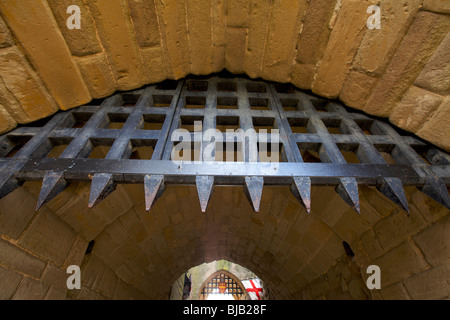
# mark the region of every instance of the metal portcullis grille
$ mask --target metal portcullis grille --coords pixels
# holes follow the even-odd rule
[[[405,210],[409,211],[403,185],[412,185],[450,209],[450,202],[447,187],[450,183],[450,156],[441,150],[411,135],[400,132],[387,123],[358,112],[352,112],[338,102],[316,97],[290,86],[240,78],[211,77],[169,81],[126,93],[118,93],[102,101],[59,113],[48,119],[20,127],[0,137],[0,196],[5,196],[27,180],[43,180],[37,210],[65,189],[71,181],[86,180],[91,182],[91,192],[88,206],[93,207],[106,197],[121,183],[143,183],[147,211],[163,193],[167,184],[196,184],[201,210],[205,212],[215,185],[243,185],[246,194],[255,211],[259,210],[264,185],[287,185],[309,213],[311,209],[311,185],[336,185],[336,192],[352,207],[360,213],[358,185],[372,185]],[[191,148],[182,150],[178,147],[183,143]]]

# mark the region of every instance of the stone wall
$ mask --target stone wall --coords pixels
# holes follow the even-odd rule
[[[206,262],[223,259],[242,265],[259,276],[268,288],[273,299],[448,299],[450,291],[450,216],[448,210],[412,187],[405,188],[411,212],[409,216],[372,187],[360,187],[361,215],[354,212],[335,192],[333,187],[313,187],[311,214],[307,214],[292,195],[287,187],[264,187],[260,213],[254,212],[244,194],[242,187],[216,187],[206,213],[201,213],[195,186],[170,186],[148,214],[144,208],[143,185],[119,185],[116,191],[93,209],[88,209],[89,183],[75,183],[35,213],[35,207],[40,187],[39,182],[26,182],[24,186],[0,200],[0,294],[2,299],[65,299],[169,299],[171,285],[188,269]],[[66,268],[70,264],[81,265],[82,290],[68,290]],[[368,290],[365,284],[368,275],[365,269],[373,263],[381,268],[381,290]],[[343,240],[349,244],[354,254],[351,258],[344,249]],[[91,252],[86,254],[86,248],[91,240],[95,241]]]
[[[389,118],[394,124],[450,151],[449,126],[450,61],[448,55],[450,40],[450,6],[447,0],[270,0],[192,0],[170,1],[138,0],[49,0],[45,1],[23,0],[0,0],[0,132],[6,132],[21,123],[27,123],[54,113],[59,109],[65,110],[111,94],[117,90],[128,90],[167,79],[178,79],[190,74],[205,75],[226,69],[233,73],[244,73],[253,78],[260,78],[280,82],[290,82],[299,87],[329,98],[338,98],[349,106],[375,115]],[[379,4],[381,9],[381,29],[369,30],[365,24],[370,15],[366,9],[373,4]],[[81,10],[81,29],[69,30],[65,24],[70,15],[66,12],[69,5],[78,5]]]

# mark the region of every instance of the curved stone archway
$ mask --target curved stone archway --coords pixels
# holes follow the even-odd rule
[[[0,95],[2,102],[0,109],[0,132],[8,131],[18,124],[31,122],[54,113],[59,109],[73,108],[88,102],[93,98],[105,97],[117,90],[128,90],[167,79],[179,79],[190,74],[204,75],[226,70],[236,74],[245,73],[251,77],[292,84],[328,98],[338,98],[349,106],[377,116],[387,117],[396,125],[448,150],[448,95],[450,91],[448,51],[449,44],[450,6],[443,0],[410,0],[402,2],[394,0],[371,1],[349,0],[316,1],[256,0],[187,0],[171,2],[149,0],[55,1],[26,1],[2,0],[0,4]],[[366,23],[371,14],[367,9],[373,4],[381,6],[381,29],[369,29]],[[81,29],[68,29],[67,20],[70,16],[66,10],[71,4],[80,7]]]
[[[172,283],[186,270],[195,265],[224,258],[248,268],[260,276],[274,299],[376,299],[443,298],[447,296],[446,272],[448,227],[448,210],[425,196],[414,188],[407,188],[406,192],[411,212],[409,217],[375,189],[363,187],[361,191],[361,215],[357,214],[337,195],[332,187],[313,187],[311,213],[307,214],[290,192],[288,187],[266,187],[263,194],[261,212],[256,214],[243,194],[242,187],[217,187],[205,214],[201,212],[195,188],[187,186],[169,186],[164,196],[154,206],[150,214],[145,211],[141,185],[122,185],[94,209],[88,209],[89,184],[75,183],[37,212],[33,211],[40,188],[39,183],[28,182],[0,201],[0,269],[4,283],[1,298],[53,298],[102,299],[106,298],[167,299]],[[82,289],[78,291],[67,290],[65,268],[72,264],[81,265]],[[368,290],[365,284],[367,265],[379,265],[382,271],[382,290]],[[342,241],[349,243],[355,257],[347,256]],[[88,242],[95,239],[91,253],[85,254]]]

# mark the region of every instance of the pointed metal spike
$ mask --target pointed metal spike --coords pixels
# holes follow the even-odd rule
[[[245,177],[245,179],[244,190],[247,197],[251,203],[253,208],[255,212],[259,212],[260,205],[262,193],[263,189],[264,181],[263,177]]]
[[[13,177],[14,173],[12,173],[0,177],[0,199],[6,196],[13,191],[23,185],[23,182],[20,181]]]
[[[433,199],[444,206],[448,209],[450,209],[450,197],[446,186],[443,180],[433,175],[428,175],[423,186],[419,188],[419,190]]]
[[[48,172],[44,177],[36,209],[37,212],[41,207],[47,203],[63,191],[68,185],[67,181],[64,178],[64,172]]]
[[[409,213],[409,209],[406,197],[404,192],[403,185],[400,179],[391,177],[383,178],[381,184],[376,187],[382,193],[388,198],[398,205],[404,210]]]
[[[164,181],[164,175],[145,175],[144,180],[145,195],[145,199],[146,211],[150,211],[151,208],[156,201],[161,197],[164,192],[166,187]]]
[[[360,213],[360,206],[359,199],[358,186],[357,182],[355,178],[343,177],[345,178],[340,178],[340,182],[336,188],[336,191],[346,203],[352,207],[359,215]]]
[[[92,208],[102,201],[104,199],[111,193],[115,190],[116,186],[114,182],[111,174],[106,174],[102,173],[100,174],[95,174],[93,178],[92,178],[90,195],[88,207]]]
[[[291,186],[291,189],[290,189],[292,193],[295,197],[305,208],[308,214],[311,210],[311,179],[308,177],[295,177],[293,178],[294,182]]]
[[[196,179],[196,185],[199,199],[202,213],[206,212],[206,209],[211,196],[214,184],[214,177],[210,176],[197,176]]]

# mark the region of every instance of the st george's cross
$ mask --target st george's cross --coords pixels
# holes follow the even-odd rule
[[[247,291],[252,301],[253,300],[261,300],[261,299],[263,295],[263,291],[262,287],[261,280],[257,278],[252,279],[244,280],[243,279],[242,283]]]

